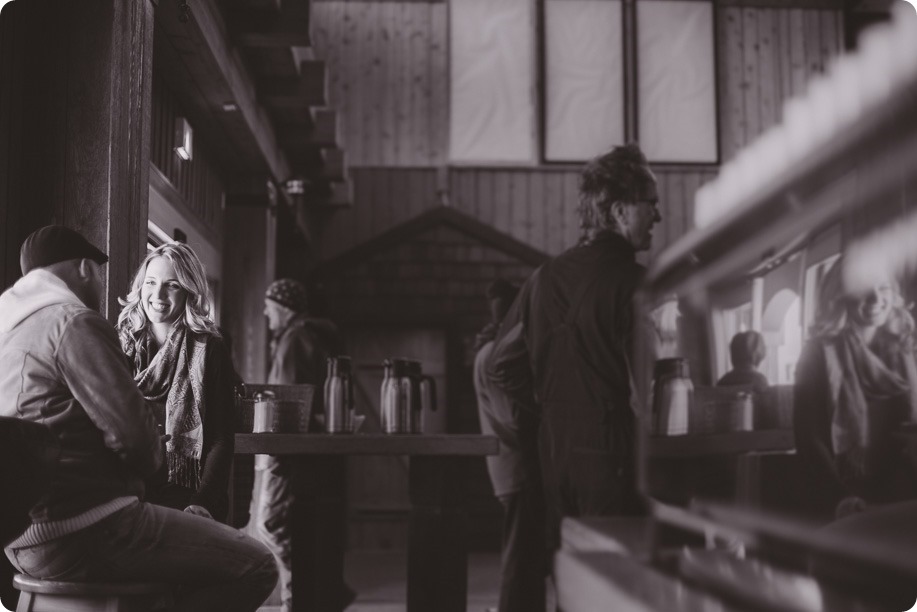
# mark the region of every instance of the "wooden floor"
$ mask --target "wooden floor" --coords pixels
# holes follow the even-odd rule
[[[406,557],[403,551],[364,551],[347,553],[345,561],[345,575],[347,583],[357,592],[357,600],[345,610],[351,612],[404,612],[406,605]],[[499,553],[471,553],[469,559],[468,612],[485,612],[490,609],[496,609],[499,591]],[[279,612],[279,606],[261,606],[259,612]]]

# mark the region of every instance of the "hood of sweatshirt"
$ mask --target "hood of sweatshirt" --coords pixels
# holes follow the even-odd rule
[[[37,268],[21,278],[11,287],[0,296],[0,333],[9,332],[34,313],[49,306],[59,304],[70,304],[83,305],[82,301],[70,290],[64,281],[45,269]]]

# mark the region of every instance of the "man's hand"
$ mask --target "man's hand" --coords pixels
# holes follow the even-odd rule
[[[211,519],[213,518],[207,509],[199,505],[192,504],[185,508],[184,511],[185,512],[206,518]]]

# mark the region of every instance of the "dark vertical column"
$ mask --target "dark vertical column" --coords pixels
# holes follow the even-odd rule
[[[293,464],[292,474],[294,497],[292,512],[292,568],[293,612],[341,612],[342,585],[346,524],[346,455],[326,456],[303,455],[287,457]]]
[[[227,194],[224,226],[223,279],[223,324],[232,337],[234,361],[244,381],[252,383],[267,383],[268,343],[268,332],[264,314],[264,295],[268,286],[275,278],[275,262],[277,223],[273,202],[266,193],[261,195]]]
[[[456,457],[415,455],[410,458],[410,499],[412,507],[409,527],[407,605],[408,612],[465,612],[467,597],[467,545],[465,535],[465,514],[461,503],[464,492],[462,472],[462,460]]]
[[[36,228],[49,223],[63,224],[77,229],[110,254],[104,312],[113,319],[119,309],[115,298],[126,293],[128,282],[143,253],[147,221],[150,124],[153,6],[150,0],[90,0],[64,3],[50,0],[7,3],[0,15],[0,133],[0,248],[3,288],[19,278],[18,249],[23,239]]]
[[[625,118],[625,138],[627,142],[639,140],[638,91],[638,73],[637,10],[635,0],[624,0],[622,6],[623,18],[622,38],[624,65],[624,78],[625,102],[624,106]]]

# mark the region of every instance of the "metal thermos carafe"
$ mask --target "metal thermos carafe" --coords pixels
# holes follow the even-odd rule
[[[383,432],[392,434],[411,433],[411,407],[415,400],[414,386],[408,373],[408,361],[401,359],[396,359],[391,361],[385,360],[386,375],[383,381],[381,392],[381,421]]]
[[[327,364],[327,375],[324,388],[325,428],[328,433],[348,433],[352,431],[353,394],[353,384],[351,374],[351,361],[349,356],[328,357]]]
[[[423,433],[426,429],[424,422],[424,417],[437,409],[436,386],[434,377],[422,374],[422,366],[420,362],[411,362],[416,364],[413,370],[413,377],[417,390],[418,405],[415,413],[415,417],[412,422],[412,433]]]
[[[689,410],[693,402],[693,384],[691,380],[687,361],[683,358],[669,358],[659,360],[655,363],[653,393],[653,411],[655,422],[655,433],[659,435],[679,435],[688,433]]]

